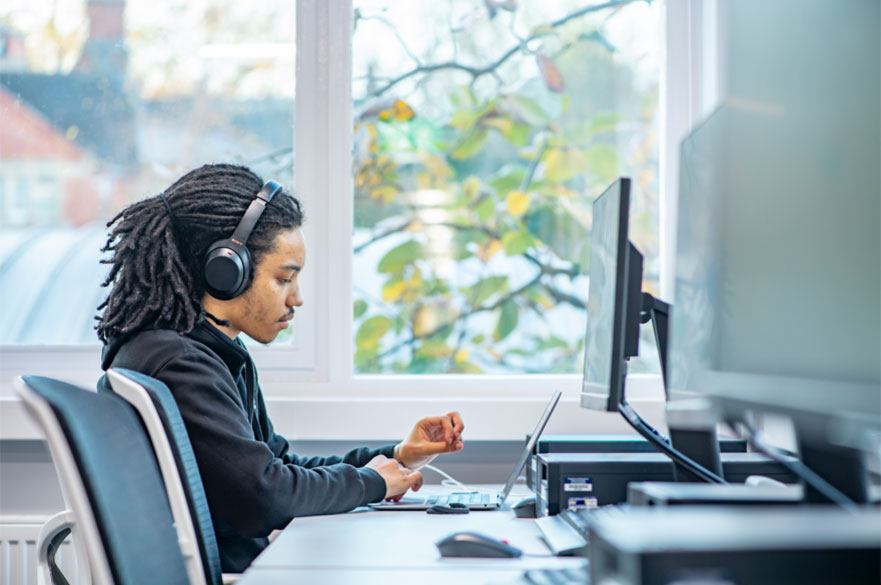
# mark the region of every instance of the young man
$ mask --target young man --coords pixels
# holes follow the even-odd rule
[[[340,456],[303,458],[289,452],[289,442],[272,430],[254,364],[238,335],[243,332],[261,343],[268,343],[291,324],[296,307],[303,305],[297,280],[306,263],[306,248],[300,228],[304,218],[298,201],[273,182],[265,183],[247,168],[229,165],[206,165],[183,176],[162,194],[129,206],[107,225],[112,228],[104,251],[110,253],[109,292],[96,331],[105,344],[101,368],[122,367],[139,371],[164,382],[173,393],[185,423],[199,467],[213,519],[224,572],[242,572],[268,543],[267,536],[297,516],[337,513],[386,498],[399,498],[409,489],[418,490],[423,479],[417,470],[439,453],[461,450],[463,425],[458,413],[422,419],[402,442],[377,449],[359,448]]]

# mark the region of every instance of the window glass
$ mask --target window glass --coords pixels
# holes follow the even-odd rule
[[[568,373],[581,371],[586,316],[592,200],[620,175],[633,178],[630,237],[646,257],[644,289],[658,293],[658,89],[662,42],[658,3],[637,2],[603,3],[569,0],[406,2],[355,0],[354,9],[353,60],[354,166],[354,370],[361,373]],[[659,371],[650,328],[643,327],[642,359],[630,371]]]
[[[0,295],[6,308],[0,315],[0,344],[98,344],[93,316],[108,290],[99,288],[107,269],[99,263],[106,222],[125,206],[141,198],[154,195],[186,171],[208,162],[231,162],[249,165],[262,175],[293,187],[294,59],[295,3],[283,0],[252,3],[229,0],[4,0],[0,6],[0,117],[3,121],[3,138],[0,142]]]

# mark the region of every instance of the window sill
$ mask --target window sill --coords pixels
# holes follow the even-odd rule
[[[405,397],[383,396],[328,396],[326,392],[293,397],[267,396],[267,403],[276,431],[291,440],[337,440],[382,441],[400,440],[420,418],[456,410],[460,412],[466,425],[465,439],[482,440],[521,440],[533,430],[542,409],[550,395],[550,391],[520,396],[489,395],[467,397],[444,394],[422,397]],[[552,433],[609,433],[632,432],[622,417],[616,413],[597,412],[580,408],[578,391],[566,391],[546,430]],[[23,405],[15,396],[0,397],[0,440],[42,439],[42,433],[31,420]],[[644,418],[661,430],[664,425],[664,403],[660,396],[643,391],[629,400]]]

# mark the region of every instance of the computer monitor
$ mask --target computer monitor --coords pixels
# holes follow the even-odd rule
[[[630,179],[621,177],[594,200],[593,207],[585,351],[581,403],[584,408],[617,412],[623,395],[626,372],[625,338],[626,304],[629,277],[628,264],[629,257],[628,226],[630,194]]]
[[[697,449],[682,451],[674,439],[673,444],[643,420],[626,401],[625,388],[628,360],[639,353],[639,325],[652,321],[663,377],[666,383],[667,319],[670,309],[669,305],[642,291],[643,256],[628,239],[628,219],[631,181],[623,177],[616,181],[593,202],[592,234],[583,384],[581,398],[581,407],[620,413],[637,432],[674,461],[677,479],[723,483],[715,430],[701,435],[704,439]],[[696,444],[691,436],[680,433],[678,437],[690,446]]]
[[[671,321],[670,388],[673,395],[709,395],[724,418],[737,420],[775,412],[793,420],[803,462],[854,500],[865,501],[868,490],[860,463],[866,446],[876,449],[881,420],[881,189],[878,166],[881,159],[881,65],[878,2],[785,1],[741,0],[722,5],[723,97],[719,108],[685,140],[681,146],[674,314]]]

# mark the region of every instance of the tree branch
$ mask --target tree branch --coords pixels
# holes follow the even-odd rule
[[[399,225],[388,229],[374,236],[369,240],[357,246],[353,249],[353,253],[357,254],[374,243],[391,235],[406,230],[416,219],[410,219]]]
[[[520,41],[514,46],[509,49],[495,61],[483,67],[468,66],[456,61],[450,61],[429,65],[420,65],[392,79],[383,86],[364,96],[365,98],[378,97],[400,83],[415,75],[443,70],[458,70],[470,74],[474,80],[479,77],[493,72],[529,42],[546,35],[552,30],[586,14],[620,6],[643,0],[611,0],[604,3],[585,7],[550,23],[547,27],[540,30]]]

